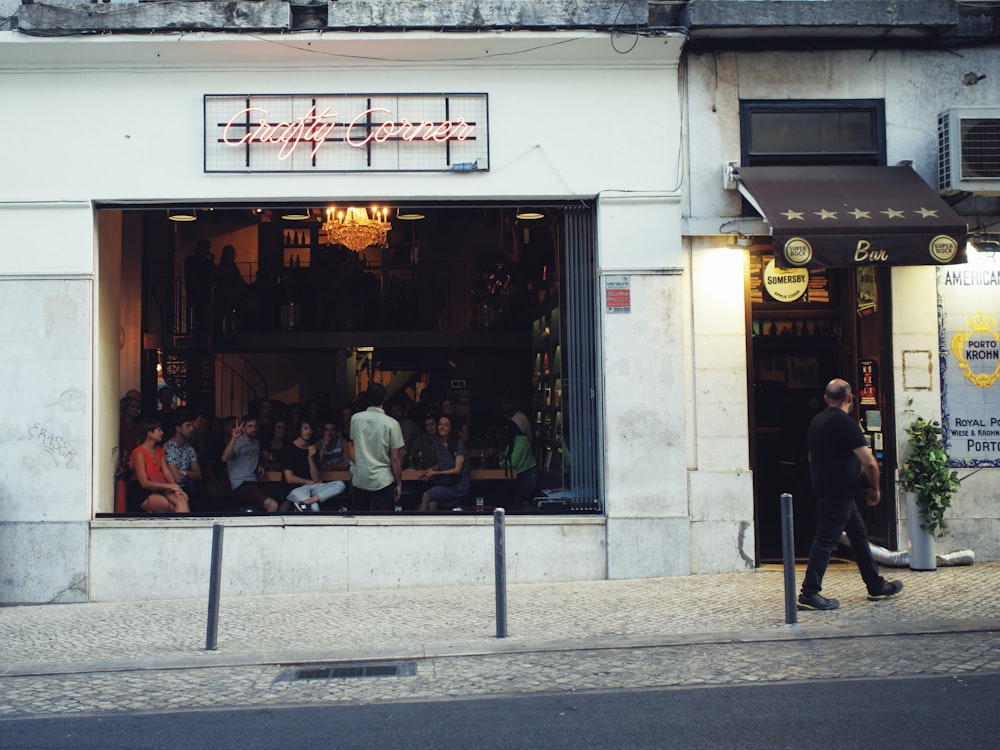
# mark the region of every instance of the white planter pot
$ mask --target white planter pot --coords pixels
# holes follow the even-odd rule
[[[921,528],[922,521],[916,501],[916,495],[912,493],[905,493],[907,505],[910,541],[911,545],[909,560],[909,569],[921,571],[931,571],[937,569],[935,537]]]

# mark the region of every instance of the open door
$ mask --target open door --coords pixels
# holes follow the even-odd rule
[[[750,330],[749,389],[751,440],[750,452],[755,484],[755,521],[758,563],[781,560],[780,494],[787,492],[793,496],[795,555],[801,558],[807,557],[815,525],[815,501],[810,482],[807,434],[810,420],[825,407],[822,391],[829,380],[840,376],[851,382],[856,394],[856,413],[883,467],[883,503],[875,509],[862,509],[873,542],[891,547],[894,526],[891,478],[895,464],[891,396],[891,360],[888,347],[889,318],[883,302],[888,300],[888,274],[872,269],[776,269],[768,246],[749,251]]]

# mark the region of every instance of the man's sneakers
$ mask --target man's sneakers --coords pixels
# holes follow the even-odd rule
[[[808,594],[800,593],[798,597],[798,610],[832,610],[839,607],[839,601],[835,599],[829,599],[824,597],[817,593]]]
[[[839,600],[826,598],[817,593],[808,594],[800,593],[798,597],[798,610],[810,610],[827,611],[837,609],[839,605]],[[883,581],[881,587],[877,592],[868,594],[868,601],[879,601],[893,596],[899,593],[903,587],[903,583],[897,580],[893,581]]]
[[[896,580],[894,581],[883,581],[880,590],[874,593],[870,592],[868,595],[868,600],[873,601],[878,601],[888,598],[897,594],[903,589],[903,582]]]

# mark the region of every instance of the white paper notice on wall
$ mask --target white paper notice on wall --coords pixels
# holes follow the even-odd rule
[[[932,381],[931,352],[927,350],[904,350],[902,354],[903,360],[902,376],[904,390],[932,390]]]
[[[630,276],[626,275],[605,276],[605,288],[606,310],[609,313],[630,313],[631,309],[630,296]]]

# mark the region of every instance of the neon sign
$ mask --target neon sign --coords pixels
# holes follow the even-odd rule
[[[486,94],[336,95],[205,95],[205,172],[279,172],[432,171],[461,170],[471,162],[479,169],[488,169],[488,132]]]

